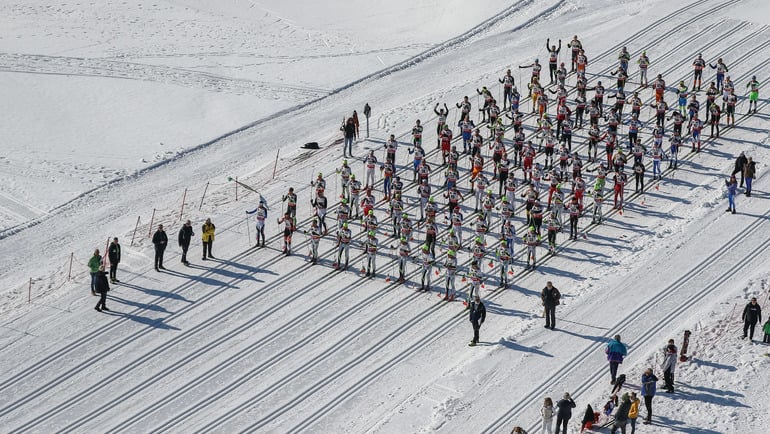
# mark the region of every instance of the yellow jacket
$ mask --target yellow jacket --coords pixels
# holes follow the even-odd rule
[[[638,417],[639,411],[640,400],[638,398],[634,400],[633,400],[631,404],[631,406],[629,410],[628,417],[631,419],[635,419]]]
[[[215,235],[215,225],[212,223],[204,223],[202,227],[202,241],[205,242],[210,242],[214,241]]]

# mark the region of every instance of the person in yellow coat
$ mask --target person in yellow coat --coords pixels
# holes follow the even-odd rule
[[[637,417],[638,419],[639,411],[640,400],[637,396],[635,392],[631,392],[630,397],[631,402],[631,406],[628,413],[628,416],[631,428],[631,434],[635,434],[635,428]]]
[[[202,235],[203,253],[202,260],[206,260],[207,258],[214,259],[212,252],[212,246],[214,241],[215,235],[215,226],[208,217],[205,222],[202,226]]]

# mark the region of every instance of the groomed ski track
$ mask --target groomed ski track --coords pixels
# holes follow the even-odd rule
[[[396,426],[417,430],[428,427],[486,426],[486,432],[506,432],[514,422],[536,429],[537,402],[548,393],[558,396],[563,389],[581,397],[595,396],[606,375],[601,348],[606,338],[621,332],[633,350],[628,365],[642,360],[668,336],[670,318],[694,304],[707,302],[720,285],[740,272],[748,273],[768,258],[767,248],[756,234],[767,230],[767,204],[760,189],[740,210],[740,216],[727,225],[721,197],[721,175],[733,162],[724,158],[741,150],[725,139],[706,142],[704,152],[685,156],[678,171],[667,171],[662,183],[648,183],[646,197],[628,194],[628,208],[589,230],[589,241],[562,243],[558,255],[541,263],[535,272],[515,274],[513,291],[485,291],[490,317],[481,338],[489,344],[470,356],[464,346],[469,330],[463,309],[382,281],[391,261],[380,260],[378,280],[368,284],[356,276],[360,257],[351,261],[350,274],[330,272],[329,247],[322,265],[311,268],[300,255],[285,259],[274,250],[227,249],[227,259],[187,280],[157,296],[136,302],[136,309],[105,324],[102,317],[70,323],[74,336],[65,346],[37,347],[28,364],[5,371],[0,386],[5,395],[0,414],[15,431],[61,430],[150,431],[389,431]],[[769,29],[744,22],[721,22],[714,16],[714,36],[689,38],[656,55],[670,85],[689,76],[689,59],[696,49],[734,53],[744,46],[768,46]],[[665,16],[592,59],[608,71],[618,47],[660,32],[653,45],[664,45],[682,26],[676,20],[689,5]],[[540,331],[538,292],[547,278],[555,281],[569,299],[558,312],[560,332]],[[599,316],[604,290],[621,297],[640,293],[639,283],[647,272],[664,269],[670,272],[666,287],[649,289],[628,309]],[[507,403],[487,400],[485,392],[525,378],[533,384],[531,392]],[[734,66],[737,85],[753,73],[768,71],[768,62],[748,51]],[[221,246],[234,242],[241,219],[220,217],[225,234]],[[156,278],[148,268],[126,280],[125,288],[144,288]],[[560,353],[558,339],[588,340],[579,354]],[[454,400],[441,400],[438,411],[432,411],[431,391],[448,388]],[[722,135],[729,139],[756,120],[742,117]],[[710,3],[699,14],[703,19],[738,0]],[[687,222],[675,217],[694,205],[704,208]],[[415,385],[412,390],[392,389],[388,380],[397,378]],[[559,2],[531,21],[544,20],[558,14]],[[97,379],[90,370],[97,366],[113,366]],[[420,409],[434,418],[428,423],[411,413]],[[295,253],[304,255],[307,242],[296,242]],[[119,288],[114,294],[127,300],[137,298]],[[99,320],[100,334],[83,333]],[[334,157],[317,162],[332,170]],[[705,257],[695,265],[685,266],[693,256]],[[25,343],[21,340],[5,346],[7,352]],[[170,334],[165,342],[152,337],[158,333]],[[633,326],[635,321],[645,322],[644,331]],[[272,236],[269,244],[278,247],[279,237]],[[614,276],[599,279],[609,269]],[[131,411],[114,411],[128,405]]]

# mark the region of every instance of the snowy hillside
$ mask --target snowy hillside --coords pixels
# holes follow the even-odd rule
[[[0,252],[0,364],[0,425],[8,432],[510,432],[514,426],[540,433],[542,399],[570,393],[576,402],[568,432],[577,433],[587,403],[600,412],[612,389],[604,347],[618,333],[629,348],[619,372],[628,376],[624,391],[639,391],[641,372],[652,367],[659,378],[652,425],[637,424],[637,433],[763,433],[769,431],[770,344],[763,344],[761,327],[770,312],[770,211],[765,162],[770,161],[767,91],[761,87],[757,114],[748,115],[747,84],[754,74],[762,84],[770,74],[770,14],[761,0],[709,0],[693,2],[570,0],[486,1],[483,6],[461,1],[318,1],[305,4],[252,0],[60,3],[0,1],[0,107],[5,115],[0,156]],[[444,268],[435,268],[431,292],[419,292],[420,265],[407,265],[407,284],[396,283],[398,252],[385,202],[377,202],[379,250],[375,278],[364,277],[361,223],[353,220],[350,269],[334,271],[341,148],[340,120],[357,110],[364,129],[363,105],[371,104],[370,137],[357,139],[349,165],[358,179],[365,179],[364,157],[369,149],[383,161],[383,144],[392,133],[399,141],[397,172],[403,180],[406,211],[419,219],[418,194],[411,175],[411,128],[420,118],[441,225],[445,224],[444,174],[437,146],[435,104],[449,106],[448,121],[460,149],[457,102],[469,95],[477,124],[483,100],[475,92],[485,86],[502,103],[501,78],[509,67],[522,94],[525,134],[532,139],[537,127],[525,86],[532,69],[518,69],[538,58],[548,79],[546,39],[562,44],[560,59],[569,65],[568,41],[578,34],[586,51],[588,84],[615,88],[618,51],[625,46],[632,56],[627,90],[638,90],[643,101],[641,139],[649,149],[655,124],[652,88],[640,88],[637,59],[643,50],[651,58],[650,82],[660,73],[667,81],[666,101],[675,109],[677,83],[692,84],[692,61],[699,52],[709,63],[723,57],[739,96],[735,126],[710,139],[705,126],[702,152],[692,152],[686,140],[676,171],[663,162],[663,179],[653,180],[649,156],[643,193],[636,191],[630,174],[623,209],[613,209],[611,190],[605,196],[603,224],[591,224],[594,202],[589,195],[575,241],[561,231],[554,256],[542,244],[535,270],[525,269],[523,182],[516,192],[514,263],[510,289],[498,288],[499,271],[491,254],[481,262],[487,315],[476,347],[467,346],[473,332],[463,303],[469,283],[457,277],[458,299],[444,302]],[[113,236],[120,238],[123,255],[104,312],[94,312],[87,263],[94,249],[104,251]],[[310,263],[311,181],[321,172],[327,180],[329,234],[320,241],[318,265]],[[735,214],[727,213],[726,181],[741,151],[758,163],[752,196],[738,195]],[[691,331],[688,361],[677,364],[675,394],[663,394],[662,347],[672,337],[680,347],[685,329]],[[292,186],[299,197],[292,256],[282,255],[281,198]],[[257,206],[259,195],[229,180],[229,176],[257,190],[268,202],[267,248],[254,247],[254,218],[244,214]],[[554,330],[545,329],[540,291],[549,280],[562,292]],[[741,340],[743,308],[753,296],[766,309],[752,342]],[[170,241],[163,272],[154,271],[151,235],[163,223]],[[466,222],[471,222],[470,160],[463,154],[458,171]],[[201,224],[209,217],[217,226],[212,259],[201,261]],[[181,263],[176,234],[188,218],[195,232],[186,267]],[[471,263],[469,223],[457,258],[463,275]],[[572,149],[587,156],[587,130],[574,130]],[[568,102],[574,106],[575,73],[567,77]],[[489,251],[497,248],[499,225],[486,236]],[[586,163],[584,177],[593,186],[596,163]],[[425,226],[414,232],[413,253],[425,237]],[[442,265],[447,251],[443,234],[436,251]],[[506,117],[505,145],[511,150],[513,134]],[[618,138],[625,152],[628,126],[621,125]],[[383,199],[382,180],[377,170],[375,199]],[[318,152],[299,148],[312,140],[321,144]],[[713,69],[705,69],[704,86],[715,79]]]

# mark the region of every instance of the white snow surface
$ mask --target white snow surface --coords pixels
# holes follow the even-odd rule
[[[325,0],[314,2],[166,0],[85,2],[0,1],[0,108],[1,112],[0,193],[0,425],[2,432],[491,432],[508,433],[515,425],[539,433],[542,399],[570,393],[578,404],[568,430],[576,434],[587,403],[599,412],[611,390],[604,346],[617,333],[630,348],[620,371],[628,376],[625,391],[638,390],[641,373],[650,366],[660,378],[652,425],[636,425],[639,433],[764,433],[770,431],[770,353],[759,324],[753,343],[742,339],[741,311],[752,296],[770,312],[770,211],[765,162],[770,161],[767,99],[761,89],[758,114],[747,117],[746,83],[753,74],[763,83],[769,74],[770,12],[761,0],[642,1],[534,0],[507,2]],[[426,150],[435,149],[435,103],[448,103],[453,130],[458,120],[454,104],[467,94],[478,108],[475,89],[486,86],[500,98],[498,79],[510,67],[521,90],[530,70],[516,68],[537,58],[546,64],[545,39],[562,40],[562,60],[568,60],[567,42],[577,33],[587,50],[589,86],[600,80],[610,88],[620,46],[627,46],[632,56],[630,90],[639,86],[635,58],[645,49],[652,60],[650,75],[663,74],[671,90],[681,79],[690,85],[692,60],[698,52],[710,61],[724,57],[741,98],[735,124],[694,154],[684,145],[677,170],[667,170],[661,181],[651,181],[649,164],[644,195],[634,195],[631,176],[623,212],[613,211],[608,197],[603,225],[588,226],[591,217],[580,218],[585,237],[572,242],[561,232],[555,257],[540,248],[538,268],[525,272],[519,241],[511,289],[498,290],[496,274],[484,264],[486,317],[479,347],[467,347],[472,330],[462,303],[439,300],[444,275],[435,276],[431,293],[416,292],[417,265],[409,264],[409,285],[395,285],[395,254],[384,203],[378,203],[380,252],[376,279],[361,276],[359,222],[355,222],[350,271],[332,271],[336,251],[331,233],[321,241],[319,265],[308,263],[308,240],[302,232],[294,233],[292,257],[281,255],[281,196],[292,185],[299,196],[299,228],[309,228],[311,179],[323,172],[330,198],[339,195],[340,120],[357,110],[364,130],[363,104],[372,104],[370,139],[358,139],[350,162],[356,176],[364,179],[363,156],[393,134],[402,142],[397,161],[411,215],[418,215],[406,146],[415,119],[424,121]],[[124,254],[104,314],[93,311],[86,261],[114,235],[120,238]],[[752,197],[738,195],[736,215],[726,213],[725,179],[741,151],[759,163]],[[691,330],[689,361],[677,365],[675,394],[662,393],[661,349],[670,337],[680,346],[684,330]],[[230,175],[258,190],[271,206],[267,227],[269,248],[255,250],[253,220],[243,213],[256,207],[258,195],[227,180]],[[555,331],[544,329],[539,292],[550,279],[563,293]],[[166,273],[153,270],[150,235],[158,223],[165,225],[172,245],[166,252]],[[213,260],[200,261],[200,224],[209,216],[217,226]],[[185,268],[175,238],[181,223],[189,218],[196,233]],[[586,130],[575,130],[573,145],[585,157]],[[467,160],[462,159],[460,187],[468,190]],[[522,202],[517,199],[516,228],[523,234]],[[322,145],[318,152],[298,149],[311,140]],[[437,169],[430,179],[437,191],[444,178]],[[643,130],[642,139],[649,145],[652,119]],[[653,98],[650,88],[639,90],[645,102]],[[458,257],[465,268],[470,256],[464,249]],[[441,158],[433,151],[428,158],[439,167]],[[468,288],[457,278],[460,299]],[[470,220],[472,198],[463,203]],[[528,136],[535,120],[526,117]]]

